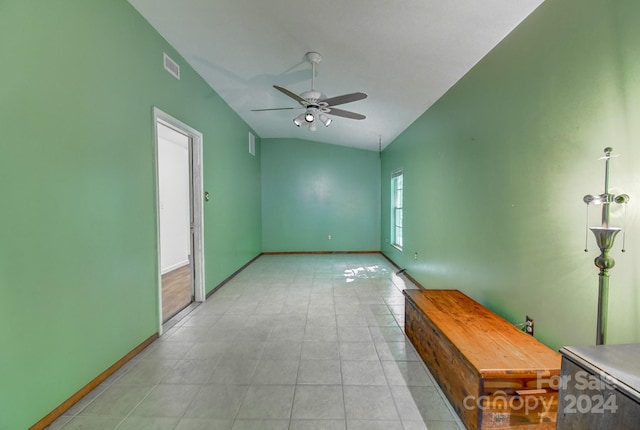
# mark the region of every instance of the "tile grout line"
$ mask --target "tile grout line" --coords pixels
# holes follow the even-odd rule
[[[383,278],[370,277],[368,271],[366,279],[358,277],[352,285],[342,282],[341,274],[350,271],[355,271],[354,267],[358,268],[372,263],[365,263],[345,262],[345,258],[337,258],[329,261],[318,261],[312,277],[305,281],[294,281],[295,277],[290,271],[277,267],[270,272],[269,280],[264,286],[265,290],[253,288],[253,284],[257,282],[259,271],[253,273],[243,281],[237,295],[231,295],[240,315],[246,318],[251,315],[251,310],[264,304],[272,307],[267,309],[266,315],[272,319],[265,317],[265,321],[278,325],[285,325],[288,320],[286,315],[287,307],[285,300],[287,294],[295,291],[297,286],[301,287],[303,295],[306,299],[306,311],[303,318],[296,317],[294,326],[303,326],[300,350],[293,356],[287,354],[285,358],[272,358],[277,361],[286,360],[290,356],[298,362],[293,388],[293,393],[291,403],[291,409],[288,417],[290,430],[294,428],[295,401],[298,395],[298,387],[305,386],[299,384],[301,376],[300,372],[305,341],[309,340],[318,341],[325,340],[330,331],[314,330],[316,336],[307,338],[308,328],[313,327],[323,327],[322,318],[309,327],[309,316],[313,305],[320,308],[320,315],[322,316],[323,307],[328,308],[329,298],[332,312],[325,316],[332,316],[331,320],[326,320],[327,324],[334,322],[341,388],[343,415],[342,421],[346,429],[348,420],[345,390],[345,372],[344,361],[348,358],[343,355],[351,350],[343,351],[341,347],[340,327],[359,327],[365,323],[366,331],[374,348],[376,360],[380,366],[386,386],[394,406],[400,426],[404,426],[398,405],[398,401],[393,393],[389,374],[385,370],[381,356],[385,343],[400,342],[395,331],[398,327],[403,334],[403,342],[408,342],[399,314],[392,313],[399,310],[399,304],[392,304],[397,300],[395,295],[403,290],[386,274]],[[256,366],[248,382],[247,390],[243,394],[233,417],[230,422],[231,427],[235,425],[240,416],[241,409],[248,396],[250,387],[255,385],[260,363],[268,359],[266,355],[266,346],[270,340],[278,340],[277,337],[272,339],[273,326],[263,340],[261,347],[256,355]],[[165,374],[131,409],[125,417],[116,425],[115,429],[123,427],[126,420],[133,416],[135,409],[139,407],[141,403],[148,399],[151,393],[167,378]],[[347,315],[349,308],[356,301],[359,305],[357,312],[364,320],[348,321],[342,320],[342,326],[338,324],[339,317],[338,312]],[[142,362],[141,360],[115,379],[99,394],[76,413],[72,419],[79,415],[82,410],[97,400],[117,381]],[[187,413],[197,399],[204,386],[200,386],[199,390],[186,406],[181,416],[177,418],[177,425],[185,418]],[[353,336],[359,333],[364,334],[364,331],[354,331],[346,333],[345,342],[358,342],[361,338]],[[383,309],[388,311],[390,318],[377,318],[375,313]],[[277,313],[285,317],[277,319],[270,311],[276,310],[274,306],[282,304],[282,309]],[[299,418],[303,421],[321,421],[331,420],[335,418]],[[361,357],[364,351],[360,352],[353,350],[351,360],[361,361],[354,357]],[[229,306],[219,315],[234,316]],[[177,342],[192,338],[194,332],[184,333],[189,336],[185,338],[176,338]],[[447,404],[447,409],[451,414],[451,408],[447,400],[442,398],[442,393],[438,390],[439,397]],[[265,295],[255,300],[251,292],[257,293],[263,291]],[[397,359],[391,356],[389,361],[407,361],[406,357]],[[372,309],[371,306],[377,305],[379,300],[385,307]],[[207,310],[204,303],[200,310],[204,316]],[[299,265],[295,270],[295,274],[299,274],[301,270]],[[365,379],[360,383],[366,386],[369,380]],[[185,317],[181,324],[182,325],[191,317]],[[272,421],[276,418],[264,418],[265,421]],[[289,279],[279,282],[277,277]],[[354,418],[357,422],[368,418]],[[154,351],[157,347],[152,350],[147,350],[145,355]],[[377,279],[384,279],[386,282],[378,282]],[[391,421],[388,419],[382,419],[376,421]],[[285,335],[281,340],[289,340]],[[295,305],[302,304],[298,299]],[[269,302],[269,297],[276,297]],[[344,305],[344,308],[339,308],[338,305]],[[207,325],[207,329],[211,329],[211,325]],[[374,341],[374,333],[378,341]],[[313,385],[328,385],[326,384],[309,384]],[[179,333],[173,333],[166,338]],[[259,420],[252,418],[247,418],[251,420]],[[433,383],[433,378],[428,374]],[[257,319],[253,324],[256,326]],[[362,414],[355,414],[359,417]],[[254,301],[258,305],[253,305]],[[396,305],[396,309],[391,308]],[[273,322],[276,318],[278,322]],[[191,345],[192,349],[196,345]],[[309,359],[314,359],[310,355]],[[288,376],[287,380],[291,380]]]

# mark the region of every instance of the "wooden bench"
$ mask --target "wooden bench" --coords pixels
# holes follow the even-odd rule
[[[555,429],[561,359],[559,354],[457,290],[405,290],[405,332],[465,425],[469,429]]]

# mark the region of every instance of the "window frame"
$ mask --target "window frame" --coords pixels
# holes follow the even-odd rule
[[[390,228],[390,245],[401,251],[403,250],[404,241],[403,218],[403,202],[404,176],[402,168],[392,172],[391,177],[391,201],[390,207],[391,211]]]

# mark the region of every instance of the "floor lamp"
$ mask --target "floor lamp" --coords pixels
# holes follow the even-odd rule
[[[610,213],[612,204],[624,204],[626,213],[626,205],[630,197],[626,194],[614,195],[609,192],[609,175],[610,163],[612,156],[612,147],[606,147],[604,151],[605,168],[605,184],[604,193],[599,195],[586,195],[583,199],[587,206],[587,227],[589,222],[588,213],[588,209],[591,204],[601,205],[602,216],[601,217],[601,225],[597,227],[589,227],[595,236],[597,244],[601,254],[595,258],[594,263],[599,269],[598,305],[597,322],[596,344],[601,345],[606,343],[606,331],[608,307],[609,271],[615,264],[615,260],[609,256],[609,252],[613,246],[615,238],[622,228],[610,226]],[[623,247],[622,252],[625,252],[624,245],[624,232],[623,234]],[[585,252],[588,251],[585,245]]]

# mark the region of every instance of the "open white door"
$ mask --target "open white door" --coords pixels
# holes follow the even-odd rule
[[[188,269],[181,276],[188,276],[189,290],[188,304],[192,301],[201,302],[205,300],[203,236],[203,223],[202,134],[196,130],[154,107],[153,114],[153,123],[156,163],[156,195],[158,255],[158,284],[159,334],[162,334],[162,326],[165,321],[167,309],[163,310],[163,274],[167,276],[165,272],[176,272]]]

